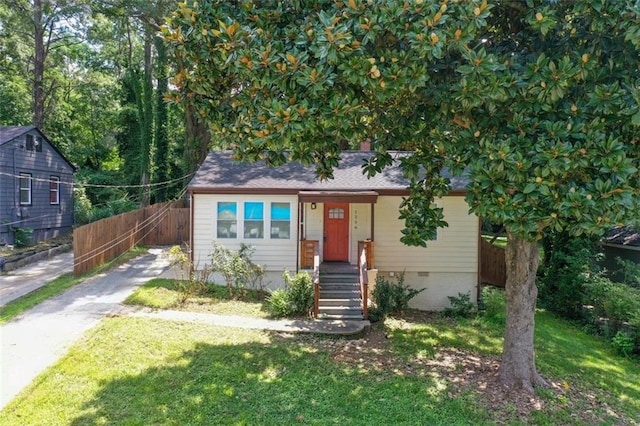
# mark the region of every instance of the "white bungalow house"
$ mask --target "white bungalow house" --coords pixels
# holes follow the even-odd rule
[[[398,167],[391,166],[370,179],[362,174],[362,164],[372,153],[365,151],[342,152],[339,167],[334,170],[334,179],[326,181],[317,180],[313,167],[307,167],[295,162],[272,168],[262,163],[249,164],[236,162],[229,151],[211,151],[189,185],[191,216],[191,246],[194,265],[207,264],[213,241],[235,250],[243,243],[255,247],[253,260],[266,267],[269,288],[283,286],[283,271],[292,272],[337,267],[344,272],[364,264],[371,282],[376,274],[392,281],[404,272],[405,284],[417,289],[427,289],[411,300],[411,307],[427,310],[440,310],[450,305],[447,297],[467,293],[476,301],[479,283],[479,218],[470,213],[464,198],[466,179],[451,178],[451,193],[435,202],[441,207],[449,227],[438,230],[437,239],[428,243],[426,248],[406,246],[399,241],[404,224],[398,217],[402,197],[407,195],[407,182]],[[323,279],[321,273],[316,295],[316,315],[330,317],[340,314],[339,308],[350,304],[348,299],[367,298],[367,290],[363,289],[364,273],[358,288],[360,294],[353,297],[344,292],[331,300],[325,288],[332,279]],[[366,316],[366,302],[363,307],[354,316]]]

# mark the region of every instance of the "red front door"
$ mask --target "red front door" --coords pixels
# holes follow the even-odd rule
[[[349,203],[324,203],[324,238],[323,261],[349,261]]]

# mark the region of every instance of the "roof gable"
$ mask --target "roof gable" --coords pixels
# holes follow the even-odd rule
[[[34,126],[0,126],[0,146],[10,142],[30,132],[37,132],[59,156],[68,164],[71,169],[75,172],[76,168],[62,153],[39,129]]]
[[[20,136],[32,130],[37,129],[33,126],[0,126],[0,145],[4,144],[13,140]]]
[[[315,168],[311,166],[306,167],[298,162],[289,162],[279,167],[269,167],[264,162],[244,163],[234,160],[231,151],[211,151],[189,184],[189,191],[196,193],[209,192],[248,192],[252,190],[295,193],[299,191],[364,191],[368,190],[383,191],[405,191],[410,181],[403,176],[397,157],[411,155],[406,152],[390,152],[395,159],[394,165],[387,167],[381,172],[370,178],[363,174],[362,166],[373,153],[365,151],[347,151],[341,153],[338,167],[334,169],[334,179],[321,181],[315,176]],[[457,178],[443,172],[451,181],[451,191],[463,191],[469,182],[468,178]]]

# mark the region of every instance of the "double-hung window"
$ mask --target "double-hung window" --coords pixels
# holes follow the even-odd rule
[[[51,205],[56,205],[60,204],[60,178],[56,176],[50,176],[49,187],[49,196]]]
[[[237,238],[237,202],[217,202],[217,238],[222,239]]]
[[[244,202],[244,238],[253,238],[260,239],[264,238],[264,203],[260,202]]]
[[[272,239],[289,239],[291,234],[291,204],[289,203],[275,202],[271,204],[271,230],[270,234]]]
[[[32,178],[31,174],[27,173],[19,173],[19,197],[20,205],[32,205]]]

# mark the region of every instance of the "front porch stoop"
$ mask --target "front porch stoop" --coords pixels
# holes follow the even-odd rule
[[[320,283],[318,307],[318,319],[343,320],[356,320],[360,321],[364,319],[362,308],[362,301],[358,279],[357,271],[341,271],[321,270],[320,277]]]

